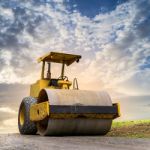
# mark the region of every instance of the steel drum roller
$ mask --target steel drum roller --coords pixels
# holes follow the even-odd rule
[[[103,119],[89,118],[79,117],[79,118],[59,119],[48,118],[38,123],[38,130],[39,134],[44,135],[75,135],[79,134],[84,135],[105,134],[110,130],[112,122],[112,119]],[[94,106],[112,106],[111,98],[110,97],[107,92],[102,92],[104,91],[98,92],[97,91],[71,90],[45,89],[40,92],[38,99],[38,103],[42,102],[49,101],[49,105],[60,105],[60,106],[69,105]]]

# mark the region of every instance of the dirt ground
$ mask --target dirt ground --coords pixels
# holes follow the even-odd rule
[[[80,136],[52,137],[44,137],[37,135],[33,136],[27,135],[24,136],[19,134],[1,134],[0,137],[0,150],[61,150],[88,150],[137,150],[149,150],[150,146],[150,139],[132,138],[120,137],[116,137],[96,136]]]

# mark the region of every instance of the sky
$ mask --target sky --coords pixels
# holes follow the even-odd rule
[[[29,95],[29,85],[37,80],[40,76],[40,71],[41,65],[37,63],[36,59],[46,53],[52,51],[79,54],[83,56],[79,64],[74,64],[65,71],[71,81],[76,76],[78,79],[80,89],[95,90],[107,90],[114,99],[119,99],[120,103],[122,103],[124,113],[128,112],[128,106],[133,106],[137,104],[139,108],[143,102],[143,111],[146,105],[146,111],[141,118],[146,116],[147,112],[150,112],[149,106],[150,98],[150,14],[150,0],[142,0],[138,1],[134,0],[91,0],[21,0],[0,0],[0,112],[6,115],[0,116],[1,123],[0,130],[1,130],[10,122],[15,122],[19,104],[22,98]],[[57,73],[59,69],[52,66],[54,71],[53,75]],[[124,115],[123,118],[134,119],[134,115],[130,118],[129,115]],[[133,112],[130,108],[129,113],[130,111],[133,115],[137,109]]]

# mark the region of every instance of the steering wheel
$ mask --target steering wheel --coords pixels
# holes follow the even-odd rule
[[[62,79],[67,81],[68,79],[68,77],[66,76],[61,76],[57,79]]]

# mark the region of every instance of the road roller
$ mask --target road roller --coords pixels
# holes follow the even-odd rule
[[[77,135],[104,135],[108,133],[111,128],[112,120],[120,116],[120,108],[118,103],[112,103],[111,99],[108,93],[104,91],[98,91],[80,90],[78,86],[78,82],[76,78],[71,82],[65,74],[64,70],[66,66],[69,66],[75,62],[78,63],[82,56],[78,55],[70,54],[54,52],[49,52],[49,53],[37,59],[37,61],[42,64],[41,78],[35,83],[30,85],[30,96],[23,98],[19,108],[18,119],[18,126],[20,134],[26,134],[30,135],[39,134],[43,136],[49,135],[54,136]],[[60,76],[52,78],[51,73],[51,63],[57,63],[61,64]]]

